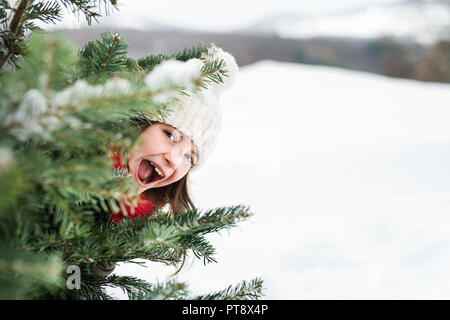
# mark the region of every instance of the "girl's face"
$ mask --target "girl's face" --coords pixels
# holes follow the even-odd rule
[[[165,186],[173,183],[184,177],[191,167],[197,161],[198,157],[193,141],[187,136],[172,126],[162,123],[154,123],[142,132],[133,146],[130,151],[127,163],[129,172],[131,173],[139,185],[139,192],[141,193],[146,190]]]

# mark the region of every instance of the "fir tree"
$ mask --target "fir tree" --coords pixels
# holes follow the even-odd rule
[[[97,21],[101,14],[102,9],[107,13],[112,10],[117,9],[117,0],[68,0],[48,1],[26,0],[10,1],[12,0],[0,0],[0,71],[7,66],[18,66],[18,62],[22,56],[26,55],[26,46],[30,32],[41,30],[36,24],[38,20],[48,24],[53,24],[62,19],[62,14],[63,8],[69,10],[78,15],[82,14],[90,26],[93,20]]]
[[[152,284],[137,278],[112,275],[105,277],[93,271],[99,263],[124,262],[135,263],[136,258],[179,266],[189,252],[205,263],[215,262],[215,249],[204,236],[209,233],[231,228],[252,214],[247,206],[241,205],[205,210],[194,209],[184,213],[171,212],[167,209],[158,209],[151,215],[135,219],[125,219],[119,226],[110,220],[111,211],[118,212],[123,204],[136,204],[138,200],[137,186],[127,172],[112,169],[111,148],[123,154],[129,149],[139,134],[139,121],[149,121],[148,114],[163,118],[168,111],[165,106],[187,90],[205,90],[211,82],[221,82],[227,71],[223,61],[213,61],[205,64],[200,73],[190,77],[174,77],[168,73],[165,81],[146,81],[165,61],[173,59],[183,61],[193,58],[200,58],[209,47],[201,45],[172,55],[155,55],[136,60],[126,57],[127,43],[118,34],[104,33],[98,41],[87,43],[78,53],[70,42],[57,35],[35,32],[27,41],[26,59],[16,60],[18,69],[6,68],[0,74],[0,299],[110,299],[106,287],[120,287],[133,299],[254,299],[261,296],[262,280],[257,278],[209,295],[191,297],[185,284],[172,281],[162,284]],[[62,1],[63,5],[71,5],[92,18],[97,18],[89,6],[92,1]],[[19,5],[26,2],[23,17],[27,11],[31,19],[20,19],[21,23],[33,20],[29,10],[46,10],[33,1],[19,1]],[[73,281],[69,270],[80,271],[80,278]],[[7,54],[5,61],[14,57]],[[14,41],[24,41],[19,36]],[[115,1],[104,1],[113,5]],[[10,50],[5,47],[2,54]],[[10,2],[2,1],[3,6]]]

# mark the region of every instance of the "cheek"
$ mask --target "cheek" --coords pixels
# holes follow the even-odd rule
[[[162,140],[163,139],[158,138],[154,135],[142,135],[140,139],[133,149],[135,153],[144,154],[154,154],[161,153],[164,149],[165,146]]]
[[[178,168],[176,173],[175,174],[176,179],[178,180],[182,178],[186,175],[189,170],[190,166],[188,165],[183,165],[179,168]]]
[[[164,186],[167,185],[171,184],[178,181],[184,177],[187,173],[189,170],[190,166],[188,165],[183,165],[183,166],[177,169],[176,172],[174,172],[168,180],[162,181],[164,182]]]

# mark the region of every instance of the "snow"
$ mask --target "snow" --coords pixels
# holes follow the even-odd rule
[[[166,103],[171,97],[175,97],[178,93],[177,87],[185,87],[187,91],[191,92],[197,87],[197,83],[201,76],[201,69],[202,63],[200,59],[191,59],[185,62],[174,60],[168,60],[155,67],[155,69],[146,76],[145,81],[146,85],[152,92],[157,93],[154,97],[155,102],[160,103]]]
[[[68,105],[80,104],[99,97],[118,97],[116,96],[131,94],[133,88],[128,80],[118,78],[109,79],[105,84],[99,85],[90,85],[86,80],[79,80],[72,86],[56,94],[52,101],[52,105],[53,111],[59,110],[58,109],[63,106]]]
[[[274,32],[283,37],[294,38],[306,38],[319,36],[365,38],[376,38],[386,36],[409,38],[424,44],[431,44],[443,38],[448,39],[449,35],[450,8],[448,3],[442,2],[426,2],[420,3],[414,2],[394,3],[390,5],[377,5],[367,6],[363,9],[350,11],[342,13],[337,12],[307,17],[299,17],[294,21],[278,21],[273,25]]]
[[[450,299],[450,234],[448,230],[450,223],[450,133],[450,85],[396,79],[370,74],[327,67],[264,61],[242,68],[234,88],[224,93],[222,102],[223,116],[222,132],[215,152],[209,162],[191,176],[194,203],[204,209],[237,204],[248,204],[255,215],[230,231],[208,236],[217,253],[217,262],[206,265],[192,257],[176,279],[188,283],[192,294],[209,293],[258,276],[264,280],[264,299]],[[116,269],[117,274],[132,275],[154,282],[169,279],[175,268],[149,262],[147,269],[133,264],[121,264]],[[119,299],[126,297],[118,290],[114,292]]]
[[[47,99],[38,89],[32,89],[24,94],[24,96],[17,109],[14,113],[9,114],[5,121],[5,125],[11,125],[20,124],[22,125],[12,129],[11,132],[18,138],[23,141],[28,141],[32,135],[39,135],[43,137],[47,137],[47,134],[43,128],[42,123],[44,122],[50,130],[56,128],[61,124],[59,120],[51,117],[47,117],[40,122],[38,121],[38,117],[43,115],[47,110]]]
[[[46,112],[47,108],[47,101],[45,97],[38,89],[32,89],[25,93],[23,98],[16,112],[13,113],[8,116],[5,122],[5,125],[9,125],[13,124],[20,123],[38,116]]]

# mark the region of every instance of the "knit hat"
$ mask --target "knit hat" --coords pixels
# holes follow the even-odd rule
[[[236,79],[238,71],[238,66],[235,59],[232,55],[213,45],[202,55],[201,59],[190,59],[184,63],[195,63],[199,69],[206,63],[216,60],[223,60],[227,71],[226,76],[222,77],[223,83],[218,83],[212,82],[208,84],[206,89],[202,89],[192,93],[188,96],[183,95],[167,106],[172,111],[162,119],[153,118],[152,120],[166,123],[174,127],[188,136],[194,142],[199,154],[196,167],[200,166],[211,153],[214,150],[221,126],[221,116],[219,99],[222,92],[232,86]]]

